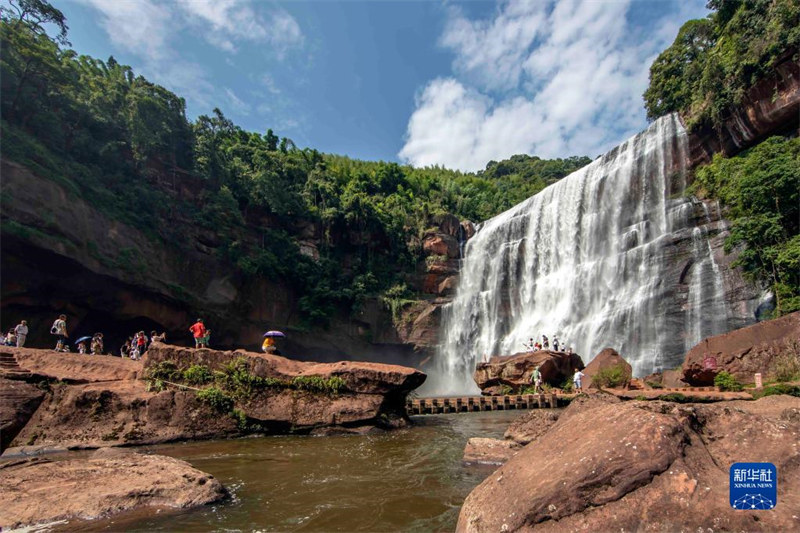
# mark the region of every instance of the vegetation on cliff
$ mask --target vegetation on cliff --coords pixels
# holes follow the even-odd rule
[[[690,129],[711,125],[718,126],[724,121],[731,107],[741,103],[748,89],[771,72],[778,62],[793,54],[796,61],[800,43],[800,4],[794,0],[708,0],[707,7],[713,11],[709,18],[688,21],[681,28],[673,44],[658,56],[650,68],[650,85],[643,95],[649,120],[671,112],[681,112]]]
[[[365,162],[296,147],[290,139],[277,137],[270,129],[264,134],[242,130],[217,109],[192,121],[186,119],[184,99],[138,75],[112,57],[105,62],[68,49],[66,20],[60,11],[41,0],[17,0],[2,10],[0,33],[0,109],[3,119],[3,156],[18,162],[85,199],[108,216],[131,224],[166,246],[191,246],[186,241],[187,227],[202,230],[241,281],[263,276],[293,287],[305,324],[324,324],[332,315],[357,309],[366,295],[378,294],[407,280],[421,257],[420,240],[433,214],[450,213],[476,222],[491,217],[590,162],[585,156],[547,161],[525,155],[489,164],[483,173],[466,174],[437,167],[420,169],[383,162]],[[316,254],[302,254],[298,244],[309,225],[322,228]],[[177,182],[190,186],[196,196],[188,199],[173,192]],[[53,24],[60,32],[54,40],[44,31],[43,24]]]
[[[736,262],[752,280],[764,280],[776,297],[776,314],[780,315],[800,310],[800,138],[788,139],[773,137],[736,157],[726,158],[717,153],[711,164],[698,169],[692,191],[704,196],[718,198],[727,212],[726,216],[732,223],[730,234],[725,243],[726,251],[742,247]]]
[[[650,84],[644,96],[648,118],[653,119],[670,112],[680,112],[690,129],[709,127],[719,128],[729,115],[732,108],[742,103],[749,89],[772,72],[777,63],[788,58],[797,61],[800,48],[800,4],[792,0],[709,0],[707,7],[714,11],[708,18],[689,21],[682,26],[674,43],[657,57],[650,70]],[[800,309],[800,214],[798,207],[800,184],[800,142],[775,137],[729,160],[718,154],[711,164],[697,171],[695,187],[689,192],[720,200],[733,224],[725,249],[741,248],[737,263],[751,279],[768,285],[775,295],[778,316]]]

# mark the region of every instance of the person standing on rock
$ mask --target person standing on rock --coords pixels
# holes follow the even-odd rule
[[[582,378],[586,375],[576,368],[573,378],[573,384],[575,392],[579,393],[583,392],[582,389]]]
[[[540,393],[543,392],[542,384],[542,380],[541,373],[538,365],[534,370],[532,374],[531,380],[534,385],[536,393]]]
[[[203,322],[203,318],[198,318],[195,324],[192,325],[189,329],[190,332],[192,332],[195,342],[195,348],[202,347],[204,338],[206,335],[206,329]]]
[[[16,346],[19,347],[24,347],[24,346],[28,332],[27,320],[22,320],[21,323],[16,326],[14,330],[16,334]]]
[[[554,336],[553,343],[553,345],[554,351],[558,352],[559,350],[559,342],[557,336]]]
[[[56,335],[58,338],[55,351],[59,352],[66,351],[65,347],[68,336],[66,322],[66,315],[62,314],[54,322],[50,329],[51,334]]]
[[[549,349],[549,340],[547,336],[546,335],[542,335],[543,342],[542,340],[543,347],[545,350]]]

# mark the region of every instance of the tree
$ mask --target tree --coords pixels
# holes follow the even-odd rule
[[[25,24],[38,34],[45,34],[44,24],[54,24],[60,29],[55,41],[63,45],[69,45],[67,38],[68,27],[66,24],[66,19],[61,11],[53,7],[50,3],[45,0],[9,0],[9,4],[12,9],[0,7],[0,13],[3,17],[16,18],[16,25]]]

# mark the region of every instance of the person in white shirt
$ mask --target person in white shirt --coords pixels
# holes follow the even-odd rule
[[[21,323],[16,326],[14,330],[16,334],[16,346],[19,347],[24,347],[24,346],[28,332],[27,320],[22,320]]]

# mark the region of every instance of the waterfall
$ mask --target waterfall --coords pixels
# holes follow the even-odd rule
[[[697,202],[684,197],[687,135],[675,114],[656,120],[649,128],[586,166],[516,206],[480,225],[474,237],[467,242],[455,299],[443,309],[439,352],[425,391],[435,394],[460,394],[478,392],[471,375],[483,356],[509,355],[523,350],[523,342],[532,337],[558,335],[563,345],[571,347],[587,362],[604,347],[614,347],[631,363],[635,376],[681,364],[686,348],[705,336],[725,331],[726,315],[722,282],[705,232],[697,227]],[[666,267],[679,260],[687,265],[679,281]]]

